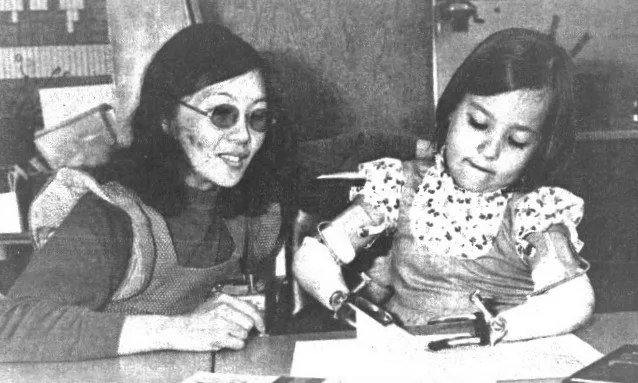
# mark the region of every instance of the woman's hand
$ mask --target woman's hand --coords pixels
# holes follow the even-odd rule
[[[175,349],[186,350],[211,350],[215,351],[223,348],[240,349],[244,347],[246,339],[251,329],[255,328],[261,332],[265,332],[265,327],[262,313],[253,305],[226,294],[220,294],[200,305],[195,311],[182,317],[178,325],[176,336],[173,342]]]
[[[262,313],[253,305],[225,294],[219,294],[203,303],[191,313],[175,316],[145,315],[126,316],[120,336],[120,341],[118,351],[120,355],[160,350],[201,351],[216,351],[223,348],[240,349],[244,347],[246,339],[251,329],[256,328],[259,332],[264,332],[265,326]]]

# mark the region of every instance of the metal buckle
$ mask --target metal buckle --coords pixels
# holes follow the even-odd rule
[[[471,314],[435,317],[426,324],[431,325],[449,323],[457,323],[461,324],[465,323],[472,326],[474,330],[474,336],[463,336],[448,338],[430,342],[428,346],[430,350],[436,351],[452,347],[466,345],[494,345],[501,340],[506,332],[506,324],[504,319],[496,317],[487,308],[484,303],[479,290],[475,290],[469,297],[472,303],[476,306],[479,311]],[[492,336],[498,332],[500,336]]]

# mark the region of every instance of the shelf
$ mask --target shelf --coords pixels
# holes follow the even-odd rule
[[[27,232],[20,233],[0,233],[0,245],[32,245],[31,239],[31,235]]]
[[[591,141],[614,140],[619,140],[638,139],[638,129],[630,129],[626,130],[599,131],[578,132],[575,138],[579,141]]]

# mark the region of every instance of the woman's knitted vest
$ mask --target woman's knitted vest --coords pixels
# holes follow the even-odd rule
[[[224,220],[236,245],[231,258],[222,263],[208,268],[191,268],[178,265],[172,240],[164,218],[156,211],[143,203],[135,193],[119,184],[113,182],[102,185],[86,173],[75,169],[61,168],[47,183],[32,202],[29,213],[29,226],[36,250],[42,247],[84,194],[91,192],[127,213],[132,223],[133,240],[131,255],[125,276],[108,303],[102,310],[106,311],[139,314],[146,313],[172,315],[191,311],[209,297],[212,289],[218,281],[241,276],[240,260],[247,250],[252,257],[261,259],[270,255],[278,244],[281,215],[278,204],[272,204],[263,215],[256,217],[239,216]]]

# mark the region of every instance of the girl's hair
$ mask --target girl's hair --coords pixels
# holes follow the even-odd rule
[[[225,27],[214,24],[195,24],[183,29],[166,42],[155,54],[146,69],[141,88],[138,106],[132,115],[131,124],[133,139],[131,146],[115,154],[111,163],[97,173],[103,181],[115,180],[134,190],[145,202],[167,216],[179,214],[186,205],[184,175],[190,164],[179,142],[162,128],[162,123],[173,119],[176,114],[179,100],[208,86],[258,69],[263,79],[269,108],[277,111],[277,103],[272,93],[269,67],[259,53],[250,45]],[[277,188],[285,175],[290,141],[286,132],[270,126],[262,147],[255,156],[238,185],[223,191],[220,204],[230,209],[228,214],[245,213],[261,208],[270,200],[281,198]]]
[[[541,142],[519,180],[513,187],[527,190],[553,182],[565,167],[573,151],[574,143],[573,119],[574,99],[572,87],[572,62],[570,56],[547,35],[537,31],[518,28],[512,28],[499,31],[486,38],[472,51],[453,75],[439,100],[436,112],[436,127],[434,140],[439,148],[443,147],[447,136],[451,115],[462,101],[466,95],[490,96],[521,89],[529,89],[533,90],[548,89],[551,96],[548,113],[541,127]]]

